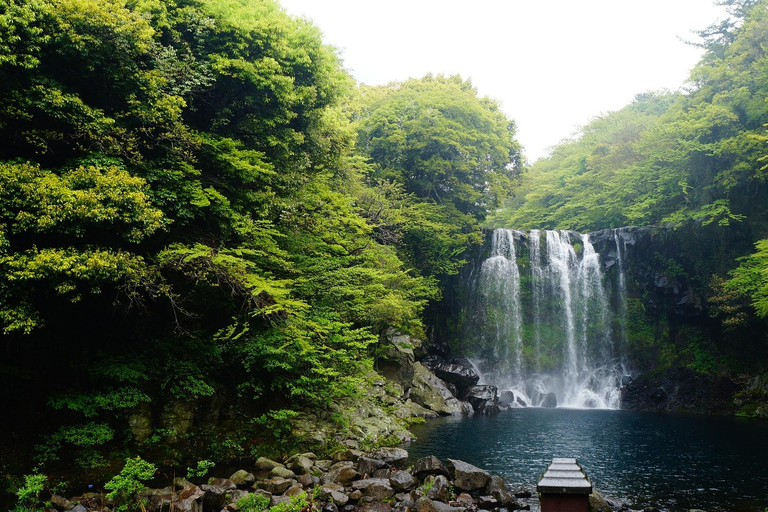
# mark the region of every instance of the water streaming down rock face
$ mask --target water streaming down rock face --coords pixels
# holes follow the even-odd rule
[[[471,286],[471,297],[467,314],[471,328],[465,334],[479,350],[475,362],[482,376],[482,382],[514,392],[517,403],[540,406],[553,392],[560,406],[587,408],[618,408],[620,404],[620,385],[627,372],[622,355],[626,292],[622,255],[617,235],[617,262],[614,281],[609,281],[588,235],[571,232],[533,230],[527,234],[507,229],[498,229],[493,232],[490,255],[482,264]],[[618,312],[613,310],[611,304],[618,304]]]

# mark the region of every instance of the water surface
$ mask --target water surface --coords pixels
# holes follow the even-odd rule
[[[768,509],[768,422],[749,419],[669,415],[616,410],[593,410],[522,408],[503,412],[497,416],[449,417],[430,421],[411,428],[419,440],[408,447],[412,458],[430,455],[464,460],[504,477],[512,484],[535,484],[552,457],[576,457],[597,489],[605,494],[622,498],[639,507],[652,505],[673,510],[689,509],[763,511]]]

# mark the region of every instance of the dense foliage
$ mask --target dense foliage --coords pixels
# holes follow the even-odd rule
[[[291,437],[290,421],[299,410],[319,410],[364,390],[379,337],[388,327],[422,335],[424,307],[440,296],[439,279],[457,272],[467,247],[479,242],[482,214],[508,194],[509,176],[520,160],[513,124],[463,79],[435,77],[409,81],[400,88],[358,91],[333,49],[323,45],[320,32],[311,23],[288,16],[273,0],[0,0],[0,328],[6,355],[0,365],[0,396],[16,413],[3,416],[2,429],[10,442],[0,458],[10,469],[13,449],[21,466],[63,464],[98,469],[139,452],[165,464],[185,455],[232,457],[273,437]],[[400,110],[405,92],[419,112],[397,135],[429,147],[404,159],[403,147],[377,147],[371,129]],[[22,452],[29,441],[38,445],[34,453]],[[175,442],[186,447],[183,452],[166,449]]]

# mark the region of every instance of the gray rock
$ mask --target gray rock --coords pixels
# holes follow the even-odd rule
[[[488,415],[494,414],[499,412],[497,393],[498,394],[497,386],[485,385],[476,385],[465,389],[461,396],[462,400],[469,402],[472,406],[474,411],[479,414]]]
[[[468,507],[474,506],[475,502],[471,495],[467,493],[462,493],[456,498],[455,503],[461,506]]]
[[[303,474],[298,477],[298,483],[302,485],[305,489],[313,487],[320,482],[319,478],[309,474]]]
[[[290,496],[285,496],[282,495],[278,496],[274,496],[272,497],[271,506],[275,506],[283,504],[289,504],[291,500]]]
[[[478,508],[489,510],[495,508],[499,505],[499,501],[495,498],[491,496],[479,496],[477,500],[477,504]]]
[[[413,467],[413,473],[418,479],[422,480],[429,475],[442,475],[449,476],[448,468],[436,457],[429,455],[431,456],[424,457],[417,460]]]
[[[545,408],[553,408],[557,407],[557,398],[554,392],[550,392],[544,396],[541,406]]]
[[[295,483],[295,484],[288,488],[283,494],[286,496],[291,496],[291,497],[300,495],[300,494],[304,493],[304,491],[302,487],[297,483]]]
[[[474,491],[484,488],[490,480],[490,474],[483,470],[460,460],[448,459],[448,467],[455,487],[465,491]]]
[[[414,378],[414,368],[415,360],[413,350],[413,346],[411,342],[410,337],[397,334],[390,330],[384,337],[381,346],[381,353],[377,361],[377,371],[388,380],[399,384],[406,393],[411,388]]]
[[[375,501],[374,502],[366,503],[358,506],[357,509],[363,512],[391,512],[392,508],[388,503],[384,503]]]
[[[288,479],[279,477],[274,477],[269,479],[259,482],[258,481],[256,485],[274,495],[280,495],[286,490],[293,485],[293,480]]]
[[[464,410],[460,402],[455,396],[456,390],[455,386],[446,383],[433,374],[423,365],[417,362],[414,366],[414,371],[413,384],[410,390],[409,396],[411,400],[425,408],[433,411],[441,415],[458,415],[463,414]]]
[[[335,503],[331,502],[323,506],[322,511],[323,512],[339,512],[338,506]]]
[[[282,466],[282,464],[274,461],[265,457],[259,457],[255,463],[255,468],[262,471],[266,471],[271,470],[275,467]]]
[[[334,453],[333,458],[335,462],[346,461],[350,461],[354,462],[358,460],[364,454],[360,451],[355,449],[346,449]]]
[[[470,364],[463,360],[455,360],[449,364],[439,364],[433,367],[433,373],[440,379],[453,384],[460,388],[465,388],[475,385],[479,381],[479,377]]]
[[[360,500],[363,496],[363,494],[361,490],[353,490],[348,496],[350,500],[355,501],[356,501]]]
[[[334,483],[324,483],[320,488],[319,494],[321,498],[326,500],[330,497],[333,492],[344,492],[344,486],[340,484]]]
[[[385,483],[377,482],[365,488],[365,495],[372,498],[377,501],[380,501],[391,497],[395,495],[395,491],[389,484],[389,482]]]
[[[407,460],[408,456],[408,452],[402,448],[382,447],[375,452],[374,457],[383,461],[389,464],[396,464],[400,462]]]
[[[72,512],[89,512],[83,505],[79,504],[70,509],[71,511]]]
[[[451,484],[447,477],[443,475],[438,475],[436,476],[429,476],[425,482],[428,486],[431,482],[431,486],[427,492],[427,497],[433,500],[447,503],[450,498],[451,490]]]
[[[440,502],[434,501],[433,506],[436,512],[465,512],[468,508],[461,506],[453,506]]]
[[[303,456],[298,456],[290,463],[289,468],[297,474],[307,474],[311,473],[311,469],[314,464],[313,460],[307,457]]]
[[[289,478],[293,478],[297,475],[292,471],[283,466],[275,466],[270,472],[271,477]]]
[[[346,505],[349,501],[349,497],[342,492],[338,491],[333,491],[330,495],[330,497],[336,505],[342,507]]]
[[[382,460],[370,458],[364,456],[359,458],[358,463],[358,471],[361,475],[365,475],[372,476],[375,471],[379,469],[387,468],[388,464]]]
[[[347,484],[359,478],[360,476],[358,472],[353,467],[353,463],[350,461],[342,461],[333,465],[323,478],[323,482],[330,482],[342,484]]]
[[[418,482],[416,480],[411,474],[405,471],[398,471],[389,476],[389,481],[392,488],[396,491],[408,491],[416,486]]]
[[[351,486],[353,490],[359,490],[365,492],[369,486],[377,484],[378,485],[384,485],[389,486],[389,480],[384,478],[371,478],[367,479],[352,482]]]
[[[231,475],[229,479],[239,488],[245,488],[251,486],[255,481],[255,476],[251,473],[244,470],[239,470]]]

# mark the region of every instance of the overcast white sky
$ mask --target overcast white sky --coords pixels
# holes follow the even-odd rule
[[[518,123],[518,137],[530,162],[547,154],[547,148],[570,136],[575,130],[595,116],[623,107],[639,93],[665,88],[676,90],[683,85],[702,52],[679,39],[694,39],[693,33],[726,16],[722,8],[713,5],[713,0],[295,0],[279,0],[289,14],[308,17],[323,31],[326,42],[340,49],[346,67],[360,83],[376,85],[428,74],[457,74],[471,78],[479,93],[500,100],[503,110]]]

